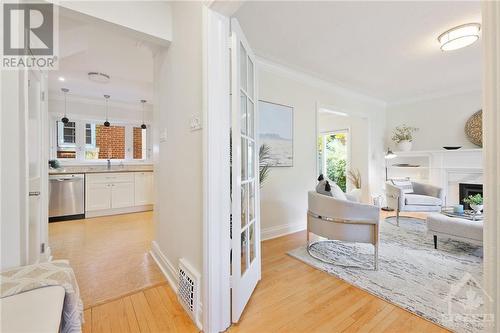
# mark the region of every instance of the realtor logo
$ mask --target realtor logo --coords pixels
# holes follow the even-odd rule
[[[51,69],[56,69],[55,66],[57,58],[55,52],[57,43],[55,30],[56,24],[55,20],[57,17],[54,12],[55,8],[53,4],[49,3],[3,3],[2,9],[3,27],[3,32],[2,69],[23,69],[28,68]]]

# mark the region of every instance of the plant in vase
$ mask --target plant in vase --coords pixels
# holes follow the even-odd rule
[[[348,193],[352,196],[354,196],[359,202],[361,199],[361,193],[362,195],[361,188],[361,178],[360,171],[357,169],[352,169],[348,171],[347,178],[350,182],[354,188]]]
[[[483,210],[484,206],[483,203],[483,199],[482,195],[478,193],[479,194],[474,195],[470,195],[466,198],[463,199],[463,202],[470,205],[470,207],[475,211],[473,212],[478,213]]]
[[[413,135],[414,132],[418,131],[418,128],[409,126],[408,126],[404,124],[396,127],[393,131],[392,141],[396,143],[399,150],[403,151],[407,151],[411,150],[412,147]]]

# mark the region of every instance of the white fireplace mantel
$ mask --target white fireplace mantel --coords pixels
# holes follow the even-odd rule
[[[458,188],[460,183],[483,184],[483,156],[482,149],[460,149],[458,150],[438,150],[416,151],[396,151],[397,158],[390,160],[389,171],[389,178],[394,178],[407,177],[413,180],[428,183],[442,187],[445,191],[447,205],[453,204],[457,204],[459,200]],[[393,165],[402,163],[406,163],[414,165],[418,165],[418,167],[397,167]]]

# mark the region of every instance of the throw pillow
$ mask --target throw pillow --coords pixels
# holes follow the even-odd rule
[[[329,196],[332,196],[332,194],[330,186],[328,183],[328,181],[323,178],[320,177],[322,177],[322,174],[318,179],[319,181],[319,182],[316,187],[316,191],[317,193]],[[320,178],[322,179],[320,180],[319,180]]]
[[[401,189],[403,193],[407,194],[412,193],[414,192],[412,183],[411,182],[409,179],[392,179],[391,182],[397,187]]]
[[[345,194],[342,190],[336,183],[332,181],[330,184],[332,196],[336,199],[341,200],[347,200],[347,198]]]

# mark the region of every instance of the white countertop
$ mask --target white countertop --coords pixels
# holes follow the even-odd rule
[[[73,166],[64,166],[60,168],[56,169],[49,169],[49,175],[66,174],[70,174],[85,173],[83,174],[92,173],[98,173],[135,172],[153,172],[153,164],[129,165],[112,165],[109,170],[106,165],[95,165]]]

